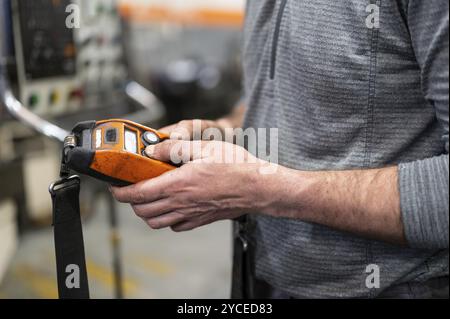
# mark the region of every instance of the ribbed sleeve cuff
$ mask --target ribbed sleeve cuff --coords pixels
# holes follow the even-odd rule
[[[449,249],[449,157],[446,155],[425,160],[402,164],[399,167],[399,181],[402,216],[405,229],[406,238],[411,247],[423,249]]]

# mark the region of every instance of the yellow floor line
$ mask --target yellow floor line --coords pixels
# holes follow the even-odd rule
[[[175,268],[171,265],[165,262],[160,261],[154,259],[147,256],[141,256],[133,258],[133,259],[137,265],[150,272],[165,277],[170,275],[174,273],[175,272]]]
[[[87,259],[87,265],[88,277],[89,281],[94,280],[104,285],[109,289],[113,289],[114,283],[113,276],[113,272],[108,268],[104,267],[90,259]],[[129,297],[135,293],[138,289],[138,283],[130,278],[123,278],[123,286],[124,292],[126,297]]]
[[[17,267],[14,271],[15,276],[26,286],[27,286],[36,294],[37,298],[50,299],[57,299],[58,297],[57,286],[55,278],[51,277],[44,273],[31,267],[26,265],[22,265]]]
[[[105,267],[96,262],[92,259],[87,257],[86,259],[86,263],[88,274],[88,278],[90,282],[95,281],[106,287],[107,289],[112,290],[114,285],[113,273],[109,264],[108,267]],[[136,281],[129,278],[123,278],[123,287],[125,295],[129,297],[135,293],[138,289],[139,285]],[[54,263],[55,256],[50,252],[46,254],[48,258],[47,262],[51,261]]]

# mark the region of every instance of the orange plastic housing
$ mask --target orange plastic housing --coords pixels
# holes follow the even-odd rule
[[[103,175],[118,180],[133,184],[159,176],[176,168],[175,166],[149,158],[144,153],[146,146],[142,138],[143,134],[148,131],[155,133],[162,142],[170,136],[128,120],[113,119],[97,122],[92,132],[92,150],[96,151],[90,166],[91,169]],[[136,153],[125,150],[125,130],[136,134]],[[117,135],[117,141],[114,143],[108,143],[105,139],[105,132],[110,129],[116,129]],[[101,141],[97,140],[101,137]],[[101,133],[98,133],[99,129]]]

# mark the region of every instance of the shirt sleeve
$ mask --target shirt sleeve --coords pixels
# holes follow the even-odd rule
[[[449,0],[409,0],[407,8],[407,20],[416,57],[421,69],[422,86],[426,99],[434,108],[436,112],[436,117],[442,128],[443,154],[440,156],[410,163],[401,164],[399,168],[399,181],[402,216],[407,240],[411,247],[423,249],[449,249],[449,243],[449,93]]]

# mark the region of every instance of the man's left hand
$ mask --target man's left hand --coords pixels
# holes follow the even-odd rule
[[[262,208],[268,198],[260,193],[265,188],[259,187],[260,175],[259,170],[264,163],[260,160],[255,158],[243,148],[229,143],[213,141],[208,142],[202,141],[193,142],[189,141],[168,140],[157,145],[149,147],[146,151],[151,158],[167,162],[174,162],[173,156],[185,159],[185,164],[178,168],[156,178],[123,188],[112,187],[111,191],[117,200],[124,203],[130,203],[136,214],[144,220],[152,229],[159,229],[170,227],[175,231],[186,231],[221,220],[233,219]]]

